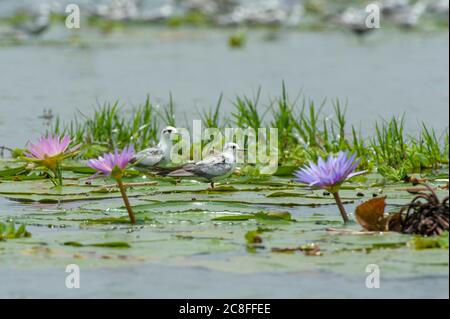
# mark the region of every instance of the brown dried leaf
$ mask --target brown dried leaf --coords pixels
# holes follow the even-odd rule
[[[372,231],[386,231],[387,221],[385,217],[384,218],[384,213],[386,204],[385,197],[381,197],[379,198],[374,198],[363,203],[356,208],[355,213],[355,217],[357,221],[365,230]]]
[[[388,229],[389,231],[402,232],[403,227],[402,226],[402,214],[400,213],[396,213],[391,215],[387,218],[387,223]]]

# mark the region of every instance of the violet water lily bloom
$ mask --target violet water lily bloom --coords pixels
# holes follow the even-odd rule
[[[361,160],[356,159],[356,155],[349,156],[347,152],[340,151],[337,156],[330,155],[325,162],[321,157],[316,164],[312,162],[294,173],[296,182],[304,183],[314,188],[320,188],[325,189],[332,194],[337,204],[344,223],[348,223],[349,219],[339,195],[339,188],[344,181],[354,176],[365,173],[367,171],[362,171],[354,172]]]
[[[134,156],[134,149],[133,145],[125,147],[120,153],[117,149],[112,153],[107,153],[97,159],[92,159],[88,161],[87,165],[95,170],[99,173],[105,174],[103,175],[108,176],[112,176],[116,181],[121,194],[130,219],[132,224],[136,224],[136,219],[128,198],[125,187],[124,183],[122,182],[122,178],[124,171],[126,167]]]
[[[102,156],[97,159],[90,159],[88,162],[88,166],[107,176],[112,175],[115,170],[119,170],[119,173],[122,173],[133,157],[134,155],[134,149],[133,145],[125,147],[120,153],[117,149],[112,153],[106,153]]]
[[[326,189],[333,193],[335,192],[344,181],[354,176],[365,173],[367,171],[362,171],[354,172],[361,160],[356,159],[356,155],[349,156],[347,152],[340,151],[337,156],[330,155],[325,162],[321,157],[319,159],[317,164],[311,162],[306,166],[295,172],[295,180],[298,182],[307,184],[312,187]]]

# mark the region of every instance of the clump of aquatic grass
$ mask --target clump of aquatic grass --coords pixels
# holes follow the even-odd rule
[[[326,139],[321,138],[327,136],[328,133],[325,129],[328,127],[324,126],[324,130],[321,131],[319,127],[320,125],[320,115],[325,102],[323,102],[317,109],[313,101],[307,102],[304,98],[303,100],[302,107],[298,119],[297,124],[295,128],[301,142],[309,147],[323,147],[323,143]]]
[[[237,96],[233,103],[235,111],[232,113],[232,117],[236,126],[242,128],[252,128],[256,130],[261,127],[264,127],[264,118],[267,113],[269,109],[267,107],[262,113],[259,106],[261,91],[261,89],[259,88],[256,95],[253,99],[246,96]]]
[[[430,168],[435,170],[444,165],[448,165],[448,137],[448,131],[443,139],[438,137],[434,129],[429,129],[424,123],[418,138],[406,135],[404,131],[404,125],[405,121],[404,116],[398,119],[394,117],[389,121],[384,121],[380,123],[376,123],[376,133],[370,142],[371,155],[381,174],[395,180],[407,179],[408,173],[419,173]]]
[[[283,82],[280,96],[271,100],[266,106],[261,103],[261,90],[252,98],[245,96],[237,96],[232,103],[234,108],[229,119],[222,117],[221,110],[223,96],[221,95],[215,107],[201,111],[200,117],[205,127],[223,128],[226,122],[243,129],[249,128],[274,127],[278,129],[279,165],[284,166],[300,166],[311,160],[316,161],[321,157],[344,151],[356,154],[360,160],[358,168],[366,170],[377,168],[378,172],[387,178],[394,180],[407,180],[408,174],[421,172],[431,169],[436,170],[448,164],[449,154],[449,133],[439,134],[434,130],[423,124],[419,136],[411,136],[405,133],[405,116],[374,122],[374,135],[365,139],[358,128],[347,123],[347,104],[333,99],[329,108],[325,108],[327,100],[317,104],[313,101],[300,96],[293,99],[288,96],[286,87]],[[131,142],[139,149],[143,149],[157,142],[160,125],[176,126],[175,111],[173,100],[171,95],[168,105],[164,108],[155,107],[148,97],[144,104],[132,109],[133,113],[127,113],[116,103],[103,105],[90,117],[80,113],[74,120],[63,126],[58,118],[53,130],[53,134],[67,134],[78,143],[83,143],[83,157],[92,157],[117,148],[121,148]]]
[[[295,101],[293,103],[289,98],[286,89],[285,83],[283,81],[282,88],[282,93],[281,97],[277,98],[271,106],[273,117],[273,119],[271,123],[271,127],[278,128],[278,134],[279,142],[278,148],[282,150],[281,158],[286,159],[288,154],[282,151],[288,151],[290,146],[296,144],[296,138],[292,133],[297,125],[297,123],[292,115],[294,111]]]
[[[112,104],[107,103],[97,108],[91,117],[79,112],[72,121],[64,125],[57,119],[52,131],[53,134],[67,134],[77,143],[83,143],[83,154],[85,158],[96,156],[104,152],[113,150],[115,148],[121,148],[131,142],[140,149],[142,149],[157,142],[159,130],[159,123],[154,119],[157,115],[161,116],[166,113],[158,113],[148,97],[145,103],[132,109],[131,116],[124,113],[118,102]],[[170,110],[165,112],[174,112],[171,105]]]
[[[308,160],[316,160],[320,157],[330,153],[336,153],[340,151],[348,151],[355,152],[361,159],[360,167],[370,168],[370,163],[365,157],[367,150],[361,137],[354,127],[348,130],[346,119],[346,106],[342,106],[339,100],[332,101],[334,114],[330,115],[324,115],[323,111],[326,101],[317,106],[314,101],[297,98],[293,100],[289,98],[283,82],[281,97],[275,100],[272,106],[273,119],[270,125],[278,129],[280,156],[281,163],[290,163],[296,165],[302,164]],[[349,130],[352,134],[347,134]]]
[[[375,124],[375,135],[370,142],[370,146],[374,153],[374,156],[377,163],[386,165],[392,167],[399,167],[407,158],[407,146],[406,137],[404,133],[404,115],[398,119],[394,117],[389,121],[383,121],[385,122]]]
[[[278,128],[279,135],[280,163],[299,163],[311,160],[315,160],[330,153],[337,153],[341,151],[347,151],[357,154],[360,160],[359,165],[361,169],[372,169],[376,166],[381,174],[390,179],[397,180],[405,179],[411,173],[419,173],[427,169],[436,169],[448,164],[448,130],[443,137],[439,137],[435,131],[423,124],[419,138],[414,138],[405,133],[405,117],[401,117],[375,123],[375,136],[366,140],[354,126],[348,127],[346,113],[347,105],[342,105],[339,100],[332,101],[333,111],[331,115],[324,115],[325,100],[318,107],[314,102],[303,99],[299,104],[299,99],[289,100],[283,83],[282,95],[275,103],[271,125]]]
[[[174,106],[173,97],[171,93],[169,96],[169,101],[168,106],[160,109],[159,108],[155,108],[156,113],[166,126],[171,126],[176,127],[176,122]]]
[[[324,115],[323,111],[326,101],[324,101],[317,107],[313,101],[306,102],[304,99],[298,121],[295,127],[296,132],[303,144],[308,147],[311,158],[316,159],[320,156],[329,153],[335,153],[348,150],[357,153],[361,159],[365,154],[365,146],[360,134],[353,126],[349,130],[347,126],[346,115],[347,106],[342,106],[338,99],[332,101],[333,111],[332,115]],[[366,163],[363,159],[360,163]]]
[[[207,128],[222,128],[226,125],[227,121],[227,118],[221,117],[220,114],[221,107],[223,98],[223,94],[221,94],[216,105],[214,109],[210,108],[211,109],[202,110],[199,115],[201,119],[202,123],[203,126]]]
[[[418,139],[412,138],[414,151],[422,161],[425,160],[422,166],[429,167],[436,169],[438,168],[440,164],[448,164],[448,141],[449,143],[448,130],[444,135],[444,137],[438,137],[436,132],[433,128],[429,128],[422,122],[422,128],[421,133]]]

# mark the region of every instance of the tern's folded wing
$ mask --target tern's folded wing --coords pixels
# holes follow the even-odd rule
[[[198,176],[201,176],[206,178],[210,178],[227,175],[233,170],[233,166],[232,164],[224,163],[220,163],[213,165],[201,164],[197,164],[192,167],[184,170],[186,170],[193,173]]]
[[[136,154],[132,161],[135,163],[139,166],[148,167],[153,166],[157,164],[162,160],[164,156],[164,152],[159,148],[154,147],[156,148],[150,148],[143,150]]]
[[[196,163],[195,166],[209,166],[214,165],[221,164],[226,162],[226,159],[224,155],[222,154],[217,155],[211,156],[203,160]]]

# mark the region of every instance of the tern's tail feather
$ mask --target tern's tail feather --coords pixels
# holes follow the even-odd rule
[[[173,177],[190,177],[195,176],[195,174],[186,170],[182,168],[173,171],[166,175],[166,176]]]
[[[179,167],[153,167],[150,169],[149,170],[153,173],[157,175],[164,176],[171,176],[169,175],[173,172],[181,169],[181,166],[177,166]]]
[[[172,172],[181,169],[181,166],[175,167],[161,167],[155,166],[149,167],[145,167],[137,165],[138,166],[135,166],[137,170],[142,172],[151,174],[157,176],[167,176]]]

